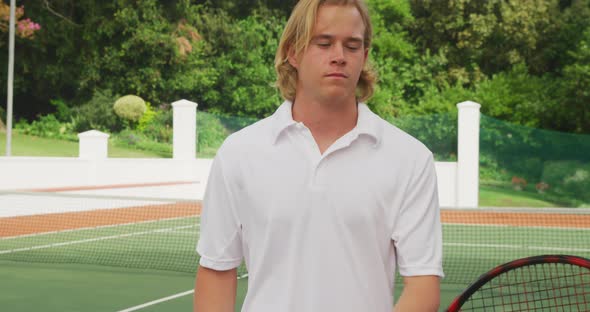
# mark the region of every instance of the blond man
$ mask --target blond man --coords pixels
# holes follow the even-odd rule
[[[200,239],[196,250],[201,255],[195,290],[195,312],[233,312],[236,293],[236,269],[244,259],[248,270],[248,291],[241,311],[249,312],[350,312],[367,311],[388,312],[394,310],[393,293],[396,268],[404,278],[404,289],[394,311],[436,311],[439,304],[439,279],[442,275],[442,238],[432,153],[421,143],[378,117],[364,103],[373,93],[375,77],[367,62],[372,33],[369,15],[364,1],[301,0],[295,7],[282,36],[275,62],[278,78],[278,86],[285,101],[273,115],[230,136],[217,153],[211,171],[203,206]]]

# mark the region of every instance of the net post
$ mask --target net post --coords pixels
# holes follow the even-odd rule
[[[457,185],[456,206],[460,208],[477,208],[479,204],[479,144],[480,122],[480,104],[470,101],[466,101],[457,104],[458,112],[458,140],[457,151],[458,155],[457,168]]]
[[[172,103],[173,111],[173,159],[177,159],[188,160],[196,158],[196,128],[197,130],[196,119],[197,103],[183,99]]]

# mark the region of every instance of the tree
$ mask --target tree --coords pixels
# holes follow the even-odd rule
[[[554,13],[558,11],[558,0],[457,0],[453,1],[423,0],[411,0],[412,12],[416,18],[411,32],[421,51],[431,51],[446,50],[449,62],[449,74],[453,81],[466,85],[473,85],[487,76],[509,69],[515,64],[523,62],[527,63],[539,53],[539,42],[551,27]]]
[[[41,26],[37,23],[28,18],[24,19],[24,6],[20,6],[15,8],[15,35],[20,38],[27,39],[33,39],[36,32],[40,30]],[[8,33],[9,29],[10,15],[10,6],[4,2],[0,2],[0,33]],[[0,41],[0,45],[2,45],[6,42],[4,40]]]

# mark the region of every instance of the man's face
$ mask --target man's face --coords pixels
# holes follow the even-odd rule
[[[355,6],[327,5],[321,5],[318,11],[317,18],[308,48],[299,55],[290,54],[289,61],[298,71],[297,94],[305,93],[307,98],[323,101],[341,100],[354,98],[357,84],[368,54],[368,50],[363,43],[365,27],[361,16]]]

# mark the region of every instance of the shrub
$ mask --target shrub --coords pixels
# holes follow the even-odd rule
[[[211,156],[221,145],[225,139],[230,133],[223,125],[219,117],[209,113],[202,112],[197,115],[197,129],[198,133],[197,148],[200,153],[203,153],[207,156]]]
[[[4,123],[4,121],[6,118],[6,116],[3,108],[1,106],[0,108],[0,131],[5,131],[6,127]]]
[[[57,119],[58,120],[62,122],[67,122],[71,121],[72,116],[72,112],[69,106],[61,99],[52,99],[51,101],[50,99],[50,104],[54,107],[56,111],[54,115]]]
[[[118,133],[113,135],[113,143],[118,146],[140,150],[149,151],[157,154],[163,157],[172,157],[172,145],[168,143],[153,142],[154,141],[138,131],[126,129]]]
[[[518,191],[522,190],[526,187],[527,183],[527,181],[523,178],[517,176],[513,176],[511,182],[513,186],[514,189]]]
[[[153,140],[157,142],[167,143],[171,143],[172,141],[173,130],[172,125],[172,118],[173,120],[172,110],[168,109],[159,109],[155,111],[153,119],[149,123],[145,125],[141,131],[141,133]]]
[[[146,108],[145,112],[141,117],[138,122],[138,127],[137,125],[138,130],[143,132],[148,125],[152,122],[157,114],[158,113],[154,110],[149,102],[145,102],[145,108]]]
[[[549,184],[546,183],[541,181],[535,185],[536,190],[540,193],[544,193],[545,191],[549,189]]]
[[[109,89],[102,91],[98,90],[94,92],[93,97],[86,103],[73,109],[72,114],[73,126],[73,130],[77,132],[82,132],[95,129],[98,130],[112,133],[120,131],[123,127],[123,122],[113,111],[112,106],[116,98]]]
[[[419,140],[427,146],[435,155],[436,160],[456,160],[457,148],[457,114],[431,114],[429,115],[409,115],[396,118],[387,118],[390,122]]]
[[[76,140],[76,136],[72,132],[72,123],[67,123],[61,122],[52,114],[47,114],[49,115],[40,116],[38,120],[33,121],[32,123],[28,124],[23,120],[16,124],[16,128],[20,130],[24,134],[42,137],[53,138],[61,138],[73,140]]]
[[[552,186],[552,192],[561,195],[566,195],[572,198],[590,203],[590,194],[588,191],[590,188],[590,163],[586,163],[579,161],[549,161],[545,163],[542,180]]]
[[[133,95],[126,95],[116,100],[113,106],[113,108],[117,116],[118,116],[124,120],[134,123],[137,123],[146,112],[146,106],[145,101],[141,98],[137,96]]]
[[[3,107],[1,105],[0,108],[0,120],[4,121],[6,118],[6,113]]]

